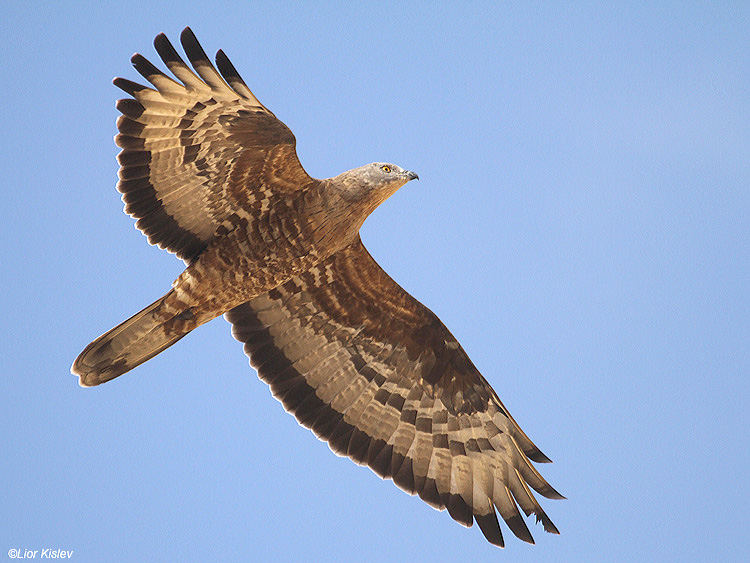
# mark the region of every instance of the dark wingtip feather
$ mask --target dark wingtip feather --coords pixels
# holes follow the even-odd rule
[[[561,494],[549,484],[545,483],[546,486],[540,490],[537,489],[539,493],[543,495],[545,498],[557,500],[567,500],[566,497]]]
[[[137,83],[125,78],[117,77],[112,80],[112,84],[121,89],[132,96],[141,91],[149,89],[148,87]]]
[[[535,543],[534,539],[520,514],[516,514],[516,515],[506,518],[505,521],[508,526],[514,534],[517,537],[523,541],[531,544]]]
[[[212,65],[206,53],[198,41],[197,38],[190,27],[186,27],[181,33],[180,40],[184,50],[189,60],[195,65],[199,62],[208,64],[210,67]]]
[[[246,86],[244,81],[234,66],[221,48],[216,54],[215,60],[219,71],[228,83],[238,82]]]
[[[122,115],[117,119],[117,127],[120,133],[137,138],[139,138],[145,126],[145,125],[137,121],[132,120],[126,116]]]
[[[533,461],[539,463],[552,463],[552,460],[549,458],[542,452],[538,449],[528,452],[523,452]]]
[[[431,478],[425,478],[423,485],[417,491],[420,498],[429,505],[438,510],[442,510],[446,507],[437,489],[435,480]]]
[[[116,108],[124,115],[132,119],[137,120],[142,115],[145,110],[144,106],[134,99],[121,99],[116,102]]]
[[[384,479],[391,477],[390,466],[393,453],[393,446],[387,444],[381,439],[372,439],[366,457],[366,464],[379,476]]]
[[[392,466],[393,481],[396,485],[409,494],[413,495],[417,492],[412,459],[408,457],[399,456],[395,453]],[[401,457],[401,466],[396,469],[395,464],[399,457]]]
[[[162,75],[164,74],[147,59],[138,52],[131,57],[131,62],[136,70],[145,78],[148,79],[152,76],[157,75]]]
[[[160,33],[154,40],[154,47],[157,52],[164,63],[168,66],[171,64],[179,64],[183,65],[185,64],[182,58],[164,33]]]
[[[117,156],[118,163],[122,166],[139,166],[148,164],[150,162],[151,154],[147,151],[126,149],[121,151]]]
[[[451,517],[459,523],[467,527],[471,527],[473,523],[473,514],[469,506],[460,495],[456,494],[450,493],[446,507]]]
[[[504,548],[505,545],[503,537],[496,514],[493,510],[490,514],[484,515],[475,514],[474,518],[487,541],[492,544],[499,547]]]
[[[337,426],[332,430],[328,439],[328,444],[332,451],[338,455],[342,455],[343,456],[347,454],[347,449],[351,435],[353,431],[353,427],[342,419]]]
[[[559,535],[560,533],[558,529],[544,512],[540,512],[542,513],[537,513],[536,517],[537,523],[541,522],[545,531],[554,534]]]
[[[158,45],[165,43],[170,43],[168,38],[165,33],[161,32],[155,36],[153,44],[154,44],[154,47],[158,49]]]

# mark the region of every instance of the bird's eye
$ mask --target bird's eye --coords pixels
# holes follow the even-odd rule
[[[381,171],[382,170],[387,173],[389,173],[391,172],[391,168],[389,166],[385,165],[381,167]]]

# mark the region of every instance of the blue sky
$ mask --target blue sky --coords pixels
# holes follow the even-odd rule
[[[471,561],[743,561],[750,558],[748,491],[750,231],[750,10],[747,3],[556,3],[388,4],[79,2],[74,6],[4,3],[0,123],[2,310],[0,549],[73,549],[75,561],[299,561]],[[151,41],[162,30],[175,40],[189,24],[210,54],[222,47],[260,100],[295,132],[301,161],[311,175],[324,178],[371,161],[392,161],[421,175],[372,214],[361,232],[366,246],[391,276],[442,318],[534,442],[555,462],[540,470],[569,500],[542,503],[562,533],[552,537],[533,525],[536,547],[510,538],[503,553],[487,544],[477,528],[466,530],[367,470],[336,456],[291,418],[257,378],[223,318],[205,325],[147,364],[99,389],[81,389],[68,369],[86,343],[165,293],[182,263],[147,243],[124,212],[116,190],[114,76],[137,79],[128,59],[135,50],[156,61]]]

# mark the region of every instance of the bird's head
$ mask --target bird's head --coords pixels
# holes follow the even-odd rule
[[[347,200],[360,202],[368,208],[368,214],[410,180],[419,178],[417,174],[390,163],[374,162],[348,171],[332,179],[335,185],[342,189],[342,194]]]
[[[374,188],[381,189],[390,190],[389,196],[409,181],[414,179],[418,179],[418,175],[412,171],[406,170],[396,165],[388,163],[375,162],[356,169],[360,171],[368,184]]]

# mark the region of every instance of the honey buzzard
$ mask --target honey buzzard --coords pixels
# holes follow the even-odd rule
[[[448,329],[431,311],[406,292],[379,267],[360,241],[359,229],[371,211],[417,174],[388,163],[372,163],[323,181],[309,177],[298,160],[293,133],[256,99],[221,49],[216,56],[217,71],[188,27],[180,40],[194,71],[183,60],[163,33],[155,37],[154,46],[175,81],[137,53],[131,62],[153,88],[118,77],[113,83],[132,97],[118,101],[119,189],[127,212],[150,242],[182,258],[188,265],[165,296],[89,344],[71,367],[84,388],[106,382],[150,359],[200,325],[224,314],[258,374],[282,405],[338,455],[347,456],[440,510],[468,528],[475,521],[489,542],[504,546],[496,510],[518,538],[534,543],[518,507],[541,522],[546,532],[559,533],[530,490],[549,498],[563,498],[542,477],[531,463],[550,461],[523,432]]]

